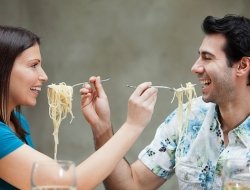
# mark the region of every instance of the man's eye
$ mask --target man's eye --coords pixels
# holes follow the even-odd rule
[[[31,65],[33,66],[32,67],[34,68],[39,64],[35,63]]]
[[[203,57],[204,60],[211,60],[213,58],[209,57]]]

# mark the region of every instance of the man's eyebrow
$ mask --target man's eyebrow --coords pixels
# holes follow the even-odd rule
[[[215,57],[215,55],[207,51],[200,51],[202,52],[199,51],[198,53],[204,56],[208,55],[214,57]]]

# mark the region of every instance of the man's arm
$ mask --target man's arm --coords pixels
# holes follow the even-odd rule
[[[110,111],[107,97],[102,87],[99,77],[91,77],[90,82],[95,89],[90,86],[89,84],[85,84],[84,90],[83,88],[81,92],[84,96],[82,100],[82,111],[84,116],[91,126],[94,138],[95,144],[95,148],[98,149],[104,145],[113,135],[112,127],[110,120]],[[121,159],[111,174],[104,182],[105,187],[108,189],[120,190],[127,189],[131,190],[148,189],[155,189],[166,181],[157,176],[148,169],[141,161],[137,161],[131,165],[124,159]],[[148,119],[146,115],[138,114],[128,113],[128,121],[132,119],[135,120],[134,116],[139,121],[145,120],[146,124]],[[130,106],[127,110],[133,110]],[[131,116],[129,119],[129,115]]]
[[[130,165],[125,158],[119,162],[113,171],[109,176],[109,177],[104,180],[104,185],[107,190],[132,190],[130,189],[137,190],[141,190],[139,189],[148,190],[146,189],[151,190],[156,189],[162,185],[165,181],[165,180],[156,175],[152,172],[139,160],[135,161],[134,163]],[[103,128],[98,131],[96,127],[94,131],[93,129],[93,134],[95,141],[95,148],[98,149],[104,144],[111,138],[113,134],[111,125],[107,126]],[[101,132],[103,134],[101,134],[97,132]]]
[[[123,159],[122,159],[115,168],[111,174],[104,182],[106,189],[111,190],[132,190],[130,189],[137,190],[151,190],[156,189],[162,185],[165,181],[165,180],[156,175],[152,172],[139,160],[135,161],[133,164],[129,165],[130,164]]]

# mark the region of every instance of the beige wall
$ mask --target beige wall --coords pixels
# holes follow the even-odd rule
[[[191,74],[190,69],[196,58],[198,49],[203,35],[200,29],[201,22],[205,16],[212,15],[220,17],[226,14],[231,13],[250,16],[249,9],[250,1],[246,0],[163,0],[75,0],[0,0],[0,24],[5,24],[25,27],[40,35],[42,42],[42,51],[44,68],[50,78],[48,84],[52,83],[65,82],[69,85],[85,81],[92,75],[99,75],[104,78],[111,77],[111,81],[104,84],[111,106],[112,122],[116,131],[126,118],[127,101],[133,90],[126,88],[126,84],[136,85],[144,81],[151,81],[156,85],[165,85],[176,87],[189,81],[196,83],[196,78]],[[93,152],[93,143],[90,129],[81,115],[79,105],[79,87],[74,92],[73,110],[75,118],[70,126],[69,118],[62,122],[60,130],[60,141],[58,153],[58,159],[69,159],[78,163]],[[54,142],[52,135],[52,124],[48,114],[48,108],[46,94],[46,88],[44,88],[35,109],[25,108],[24,112],[30,121],[33,136],[37,149],[53,157]],[[160,90],[158,100],[152,120],[140,138],[127,155],[127,159],[132,162],[136,159],[140,150],[151,141],[157,127],[176,106],[176,102],[171,104],[172,93],[165,90]],[[175,178],[159,189],[177,189]],[[100,185],[97,189],[102,190],[104,186]],[[196,91],[199,95],[199,87]]]

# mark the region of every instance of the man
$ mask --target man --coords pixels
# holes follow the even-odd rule
[[[210,190],[222,189],[222,171],[225,160],[231,158],[239,158],[250,159],[250,46],[250,20],[244,17],[233,15],[227,15],[222,18],[217,18],[209,16],[204,19],[202,26],[205,35],[199,50],[199,57],[192,67],[191,71],[198,76],[201,86],[202,96],[192,100],[191,112],[187,112],[185,104],[183,108],[183,121],[182,126],[177,126],[177,115],[176,111],[170,114],[166,119],[158,128],[153,140],[139,155],[139,159],[130,165],[123,159],[119,163],[108,178],[104,182],[106,189],[123,190],[147,190],[157,189],[175,173],[178,179],[180,189],[183,190],[203,189]],[[92,109],[90,106],[83,109],[83,113],[91,125],[93,132],[97,149],[103,145],[112,135],[112,129],[109,118],[105,117],[105,113],[109,113],[107,106]],[[93,121],[93,114],[98,115],[98,120]],[[95,84],[95,76],[90,81]],[[93,99],[92,104],[97,102],[98,99]],[[86,85],[86,89],[91,90],[90,86]],[[188,126],[185,125],[188,120]]]

